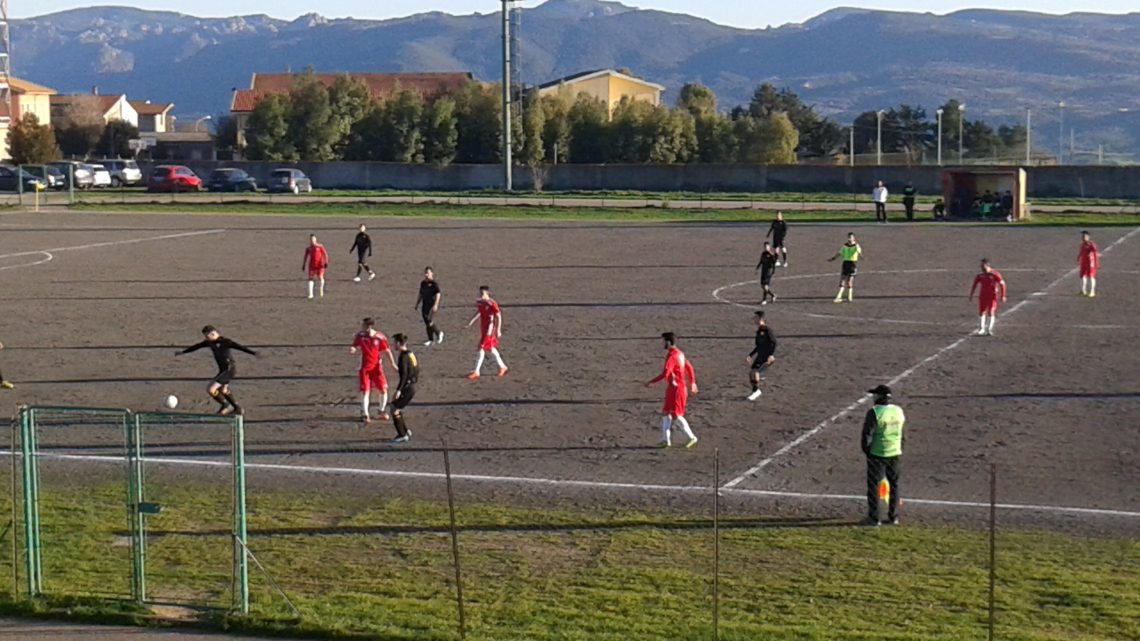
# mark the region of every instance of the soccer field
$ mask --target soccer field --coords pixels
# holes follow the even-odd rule
[[[18,385],[2,397],[9,410],[16,404],[90,405],[156,409],[168,394],[176,394],[189,412],[214,410],[203,389],[215,370],[207,352],[174,358],[174,349],[197,342],[204,324],[262,352],[257,359],[239,354],[239,378],[232,386],[247,411],[250,483],[416,494],[420,486],[439,486],[441,438],[453,449],[453,470],[465,495],[530,505],[557,499],[572,505],[701,505],[711,484],[713,450],[718,450],[725,503],[744,512],[859,518],[864,466],[857,441],[869,387],[889,381],[909,416],[902,486],[905,519],[982,520],[993,462],[1007,523],[1133,531],[1140,516],[1140,466],[1135,455],[1140,393],[1137,388],[1140,303],[1140,228],[1096,229],[1104,257],[1098,298],[1082,298],[1074,268],[1079,235],[1073,228],[906,225],[796,225],[789,234],[791,268],[779,270],[773,285],[780,301],[765,308],[780,346],[760,400],[749,404],[745,356],[751,348],[751,312],[759,296],[752,269],[766,227],[748,224],[636,224],[379,218],[367,221],[377,246],[372,283],[353,283],[354,261],[348,250],[359,219],[326,217],[90,214],[5,215],[0,222],[0,285],[5,306],[3,372]],[[406,413],[414,438],[405,446],[387,446],[391,424],[359,425],[354,357],[346,350],[363,316],[376,316],[381,332],[412,335],[423,369],[416,400]],[[695,366],[701,392],[690,401],[689,419],[701,440],[695,449],[655,450],[662,390],[642,387],[661,368],[661,331],[673,331]],[[481,284],[490,285],[504,312],[503,355],[511,369],[507,378],[466,381],[476,353],[477,329],[464,329]],[[989,257],[1010,286],[994,337],[969,337],[977,316],[966,296],[979,258]],[[422,268],[431,264],[443,289],[443,345],[423,348],[423,327],[412,308]],[[865,251],[852,304],[834,305],[838,263],[825,262],[851,230]],[[300,258],[309,233],[316,233],[332,254],[327,297],[307,301]],[[225,459],[226,452],[198,448],[170,465]]]

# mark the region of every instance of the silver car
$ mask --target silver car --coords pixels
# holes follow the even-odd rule
[[[132,186],[139,185],[142,181],[142,173],[136,162],[130,159],[102,159],[97,162],[105,167],[111,175],[111,187]]]
[[[59,161],[48,164],[58,169],[64,174],[65,178],[70,177],[73,184],[73,188],[81,190],[91,188],[94,184],[94,177],[93,173],[86,164],[76,161]]]
[[[93,186],[97,188],[104,188],[112,186],[112,178],[110,173],[107,168],[100,164],[88,164],[93,177]]]
[[[272,193],[292,193],[294,194],[311,192],[313,188],[310,179],[301,170],[293,168],[281,168],[273,171],[270,176],[267,186],[267,190]]]

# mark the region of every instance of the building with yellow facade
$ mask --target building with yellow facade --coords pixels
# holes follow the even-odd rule
[[[611,113],[623,98],[647,102],[655,106],[661,105],[661,96],[666,87],[634,76],[626,70],[601,69],[579,73],[541,85],[538,90],[540,96],[557,94],[562,91],[567,91],[576,98],[580,94],[584,93],[606,103]]]
[[[52,96],[56,94],[55,90],[18,78],[10,77],[9,82],[11,99],[9,105],[0,105],[0,158],[9,158],[9,151],[7,143],[7,134],[11,125],[25,115],[32,114],[36,116],[40,124],[51,125],[51,115],[50,100]]]

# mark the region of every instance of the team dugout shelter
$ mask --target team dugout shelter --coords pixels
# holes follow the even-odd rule
[[[942,172],[941,178],[943,198],[949,217],[960,219],[995,219],[1016,221],[1029,218],[1026,200],[1026,171],[1020,168],[950,168]]]

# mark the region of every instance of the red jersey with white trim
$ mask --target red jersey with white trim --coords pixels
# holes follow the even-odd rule
[[[674,346],[668,352],[662,374],[653,381],[666,380],[669,389],[687,390],[689,385],[695,383],[695,373],[691,364],[680,349]]]
[[[494,319],[496,315],[501,314],[501,310],[496,301],[492,299],[485,300],[479,299],[476,303],[477,309],[480,319],[481,332],[483,336],[492,336],[494,332]]]
[[[311,244],[305,248],[303,263],[309,270],[325,269],[328,265],[328,255],[326,250],[323,245],[319,244],[314,245]]]
[[[1086,242],[1082,242],[1080,249],[1078,258],[1079,266],[1086,271],[1099,268],[1099,255],[1098,248],[1092,240]]]
[[[1003,278],[997,270],[990,270],[992,271],[979,273],[975,278],[971,291],[971,296],[976,289],[980,288],[979,295],[981,301],[991,301],[1000,300],[1006,296],[1006,286]]]
[[[389,344],[387,339],[381,332],[371,336],[366,331],[360,331],[355,337],[353,346],[359,350],[361,355],[361,369],[372,369],[381,367],[380,353],[389,349]]]

